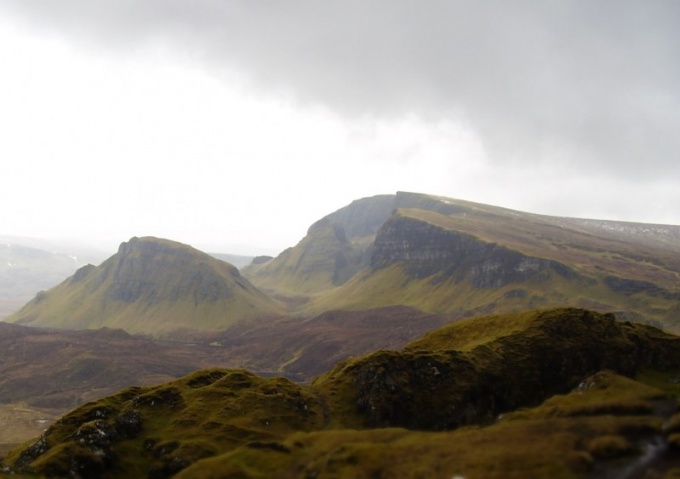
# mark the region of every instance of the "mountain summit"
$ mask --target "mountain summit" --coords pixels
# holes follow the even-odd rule
[[[205,330],[223,329],[239,320],[275,314],[279,311],[278,305],[258,290],[231,264],[221,261],[184,244],[152,237],[134,238],[120,245],[118,252],[99,266],[88,265],[81,268],[72,276],[47,292],[42,292],[7,321],[25,325],[69,329],[88,329],[104,327],[122,328],[130,332],[163,335],[182,329]]]

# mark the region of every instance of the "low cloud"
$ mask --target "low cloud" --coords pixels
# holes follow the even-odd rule
[[[680,134],[680,31],[677,27],[680,3],[673,0],[642,2],[635,0],[571,1],[565,2],[515,1],[388,0],[328,2],[311,1],[121,0],[47,2],[36,0],[5,0],[0,8],[20,23],[54,31],[81,48],[128,54],[147,49],[160,49],[197,66],[216,78],[240,78],[253,92],[285,96],[302,105],[321,105],[349,120],[398,122],[400,118],[415,118],[433,125],[462,124],[480,138],[489,166],[512,177],[526,177],[539,181],[553,171],[563,186],[573,174],[572,188],[588,176],[587,184],[607,184],[607,196],[622,195],[621,187],[650,192],[661,181],[666,192],[668,180],[680,174]],[[522,175],[522,170],[542,173]]]
[[[390,117],[412,114],[428,119],[454,118],[463,120],[480,133],[494,162],[516,162],[519,167],[535,162],[569,161],[591,171],[615,176],[651,178],[680,173],[676,155],[680,148],[680,59],[679,3],[671,0],[650,2],[630,0],[550,2],[530,1],[435,1],[389,0],[329,2],[299,1],[213,1],[209,0],[103,1],[65,0],[58,2],[20,0],[3,2],[32,21],[51,26],[85,44],[92,42],[126,50],[160,43],[220,75],[221,70],[236,71],[258,88],[290,94],[302,103],[319,103],[350,117]]]

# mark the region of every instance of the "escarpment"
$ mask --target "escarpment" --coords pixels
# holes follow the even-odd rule
[[[500,288],[511,283],[521,282],[545,272],[549,269],[566,278],[576,277],[576,273],[568,266],[552,260],[528,256],[495,243],[486,242],[475,236],[457,231],[443,228],[415,218],[395,214],[383,225],[375,239],[370,264],[374,271],[391,265],[397,262],[401,263],[409,276],[416,279],[429,277],[435,275],[442,279],[452,279],[458,282],[468,278],[475,288]]]

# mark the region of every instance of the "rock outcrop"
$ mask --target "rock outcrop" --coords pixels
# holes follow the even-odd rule
[[[441,280],[453,280],[458,282],[468,278],[476,288],[500,288],[512,283],[520,283],[549,269],[566,278],[572,278],[576,275],[571,268],[555,261],[526,255],[498,244],[486,242],[475,236],[457,231],[440,227],[414,218],[394,214],[380,229],[374,242],[370,263],[373,270],[384,268],[397,263],[402,264],[408,275],[414,278],[424,278],[437,275]]]
[[[552,395],[565,393],[575,387],[587,376],[604,369],[630,377],[644,368],[669,370],[680,367],[680,338],[664,334],[655,328],[629,323],[618,323],[612,315],[602,315],[583,310],[567,309],[528,314],[524,326],[518,331],[490,338],[468,351],[449,349],[426,349],[429,340],[421,341],[401,352],[381,351],[338,367],[326,375],[327,381],[352,388],[354,398],[365,424],[370,427],[399,427],[440,430],[493,421],[499,414],[520,408],[538,405]],[[436,339],[440,331],[430,334],[430,342],[440,348],[445,344]],[[455,330],[459,326],[455,324],[445,329]],[[481,319],[479,327],[484,327]]]

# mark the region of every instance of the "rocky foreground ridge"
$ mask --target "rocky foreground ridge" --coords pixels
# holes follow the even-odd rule
[[[133,387],[78,408],[50,427],[39,439],[10,453],[4,463],[5,471],[33,477],[221,477],[300,477],[459,477],[480,478],[535,477],[613,477],[636,468],[662,468],[664,474],[680,464],[679,446],[680,415],[676,417],[680,363],[680,339],[649,326],[616,321],[613,316],[577,309],[561,309],[461,321],[431,333],[400,351],[381,351],[344,362],[305,386],[280,378],[264,379],[243,370],[208,369],[156,387]]]

